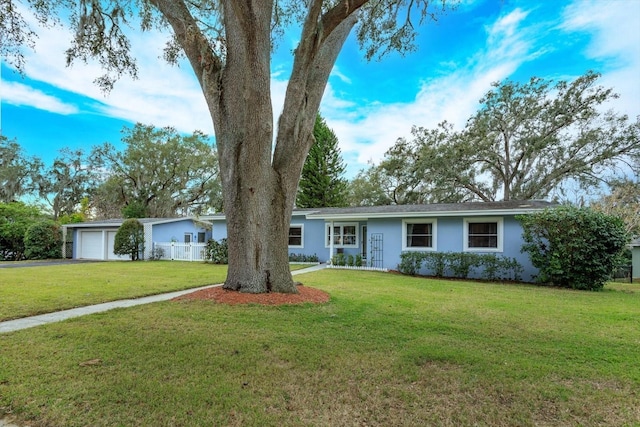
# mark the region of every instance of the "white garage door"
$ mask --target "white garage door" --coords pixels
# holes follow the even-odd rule
[[[103,243],[101,231],[82,231],[80,234],[80,242],[81,244],[80,249],[79,258],[88,259],[104,259]]]
[[[115,234],[116,236],[117,231],[107,231],[107,240],[108,244],[107,251],[107,255],[109,260],[125,260],[130,258],[130,256],[125,255],[123,256],[119,255],[115,255],[114,252]]]

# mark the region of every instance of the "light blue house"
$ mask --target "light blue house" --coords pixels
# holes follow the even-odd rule
[[[490,253],[516,259],[523,267],[522,279],[531,281],[538,271],[531,265],[528,255],[520,252],[523,243],[521,226],[514,216],[540,211],[555,205],[542,201],[508,201],[447,204],[397,205],[369,207],[298,209],[293,211],[289,235],[289,253],[318,257],[320,262],[329,262],[338,254],[360,258],[367,267],[396,270],[404,251]],[[212,238],[218,241],[227,237],[226,218],[223,213],[196,218],[142,219],[145,232],[145,259],[151,259],[155,248],[161,248],[165,259],[200,260],[205,242]],[[121,219],[65,225],[67,229],[72,230],[72,258],[107,260],[122,259],[113,253],[113,243],[116,231],[122,223]]]
[[[523,243],[521,226],[514,216],[540,211],[555,205],[551,203],[542,201],[509,201],[505,202],[492,202],[416,205],[396,205],[368,207],[302,209],[293,211],[289,236],[289,254],[317,255],[321,262],[330,262],[336,254],[341,254],[361,257],[367,266],[385,269],[397,269],[403,251],[459,252],[492,253],[516,259],[523,267],[522,279],[531,281],[538,270],[531,265],[528,255],[520,252]],[[219,240],[227,237],[224,213],[201,218],[212,222],[213,238]]]
[[[212,236],[210,223],[194,218],[147,218],[138,220],[144,225],[145,243],[144,259],[151,259],[156,243],[164,248],[166,257],[170,259],[181,259],[196,260],[201,259],[201,249]],[[70,257],[76,259],[109,260],[127,259],[127,256],[120,256],[113,253],[115,236],[119,227],[124,222],[123,218],[63,225],[63,235],[66,240],[71,235],[70,243],[63,245],[63,257]],[[172,257],[172,251],[177,256]]]

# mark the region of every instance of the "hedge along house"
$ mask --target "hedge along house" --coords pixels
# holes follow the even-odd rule
[[[503,202],[486,202],[416,205],[394,205],[371,207],[327,208],[296,210],[292,214],[289,238],[289,254],[317,255],[320,262],[330,262],[335,256],[361,258],[366,266],[379,269],[397,269],[403,251],[490,253],[516,259],[523,268],[522,279],[532,281],[538,270],[533,267],[527,254],[520,253],[523,242],[521,224],[515,219],[516,215],[536,212],[556,205],[546,201],[507,201]],[[216,241],[227,237],[224,213],[201,218],[211,221],[213,225],[213,237]]]
[[[201,250],[212,236],[211,229],[211,223],[192,217],[188,218],[151,218],[137,219],[143,224],[145,241],[144,259],[150,259],[154,253],[154,249],[163,247],[164,259],[202,260]],[[127,260],[129,256],[120,256],[113,253],[115,236],[124,219],[113,219],[63,225],[63,237],[68,240],[71,236],[71,243],[63,244],[63,257],[70,257],[76,259],[105,260]]]

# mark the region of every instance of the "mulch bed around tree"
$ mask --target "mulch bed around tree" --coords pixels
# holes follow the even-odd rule
[[[272,305],[286,305],[310,303],[318,304],[328,302],[330,298],[329,294],[321,290],[301,285],[297,287],[299,294],[265,293],[260,294],[244,293],[224,289],[220,286],[208,288],[184,295],[173,299],[174,301],[187,300],[211,300],[216,302],[230,305],[247,304]]]

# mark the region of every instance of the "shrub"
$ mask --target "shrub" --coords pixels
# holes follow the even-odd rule
[[[402,274],[415,275],[425,268],[432,275],[436,277],[446,277],[469,278],[473,270],[480,269],[480,277],[489,280],[521,280],[522,267],[515,258],[504,257],[493,254],[480,254],[463,252],[459,253],[455,252],[426,252],[412,251],[402,253],[398,269]]]
[[[363,262],[362,255],[358,254],[355,257],[355,266],[357,267],[361,267],[363,266]]]
[[[23,259],[25,250],[24,243],[24,239],[27,229],[32,225],[42,220],[42,215],[37,207],[28,205],[21,202],[12,202],[8,203],[0,203],[0,260],[13,260],[15,261]]]
[[[61,228],[53,221],[49,220],[45,220],[34,223],[27,228],[24,238],[24,246],[25,250],[24,254],[26,259],[58,259],[62,257],[62,237]]]
[[[544,210],[538,213],[518,216],[517,219],[522,223],[524,243],[522,251],[528,253],[534,266],[540,270],[538,281],[564,287],[586,290],[600,290],[619,264],[620,256],[628,240],[623,221],[619,218],[585,208],[567,207]]]
[[[130,255],[132,262],[141,259],[144,252],[144,228],[142,223],[136,219],[126,219],[119,228],[116,234],[114,244],[114,254],[119,255]]]
[[[319,257],[315,254],[311,255],[299,254],[289,254],[289,262],[295,263],[297,262],[301,263],[310,262],[319,262]]]
[[[211,239],[207,242],[207,246],[204,250],[204,256],[205,262],[209,262],[215,264],[228,264],[228,246],[227,239],[223,237],[219,242],[213,239]]]
[[[153,251],[152,252],[150,260],[155,261],[162,260],[165,256],[165,250],[161,247],[154,247]]]
[[[342,253],[338,253],[332,257],[332,264],[338,266],[345,266],[346,264],[346,259],[344,254]]]

